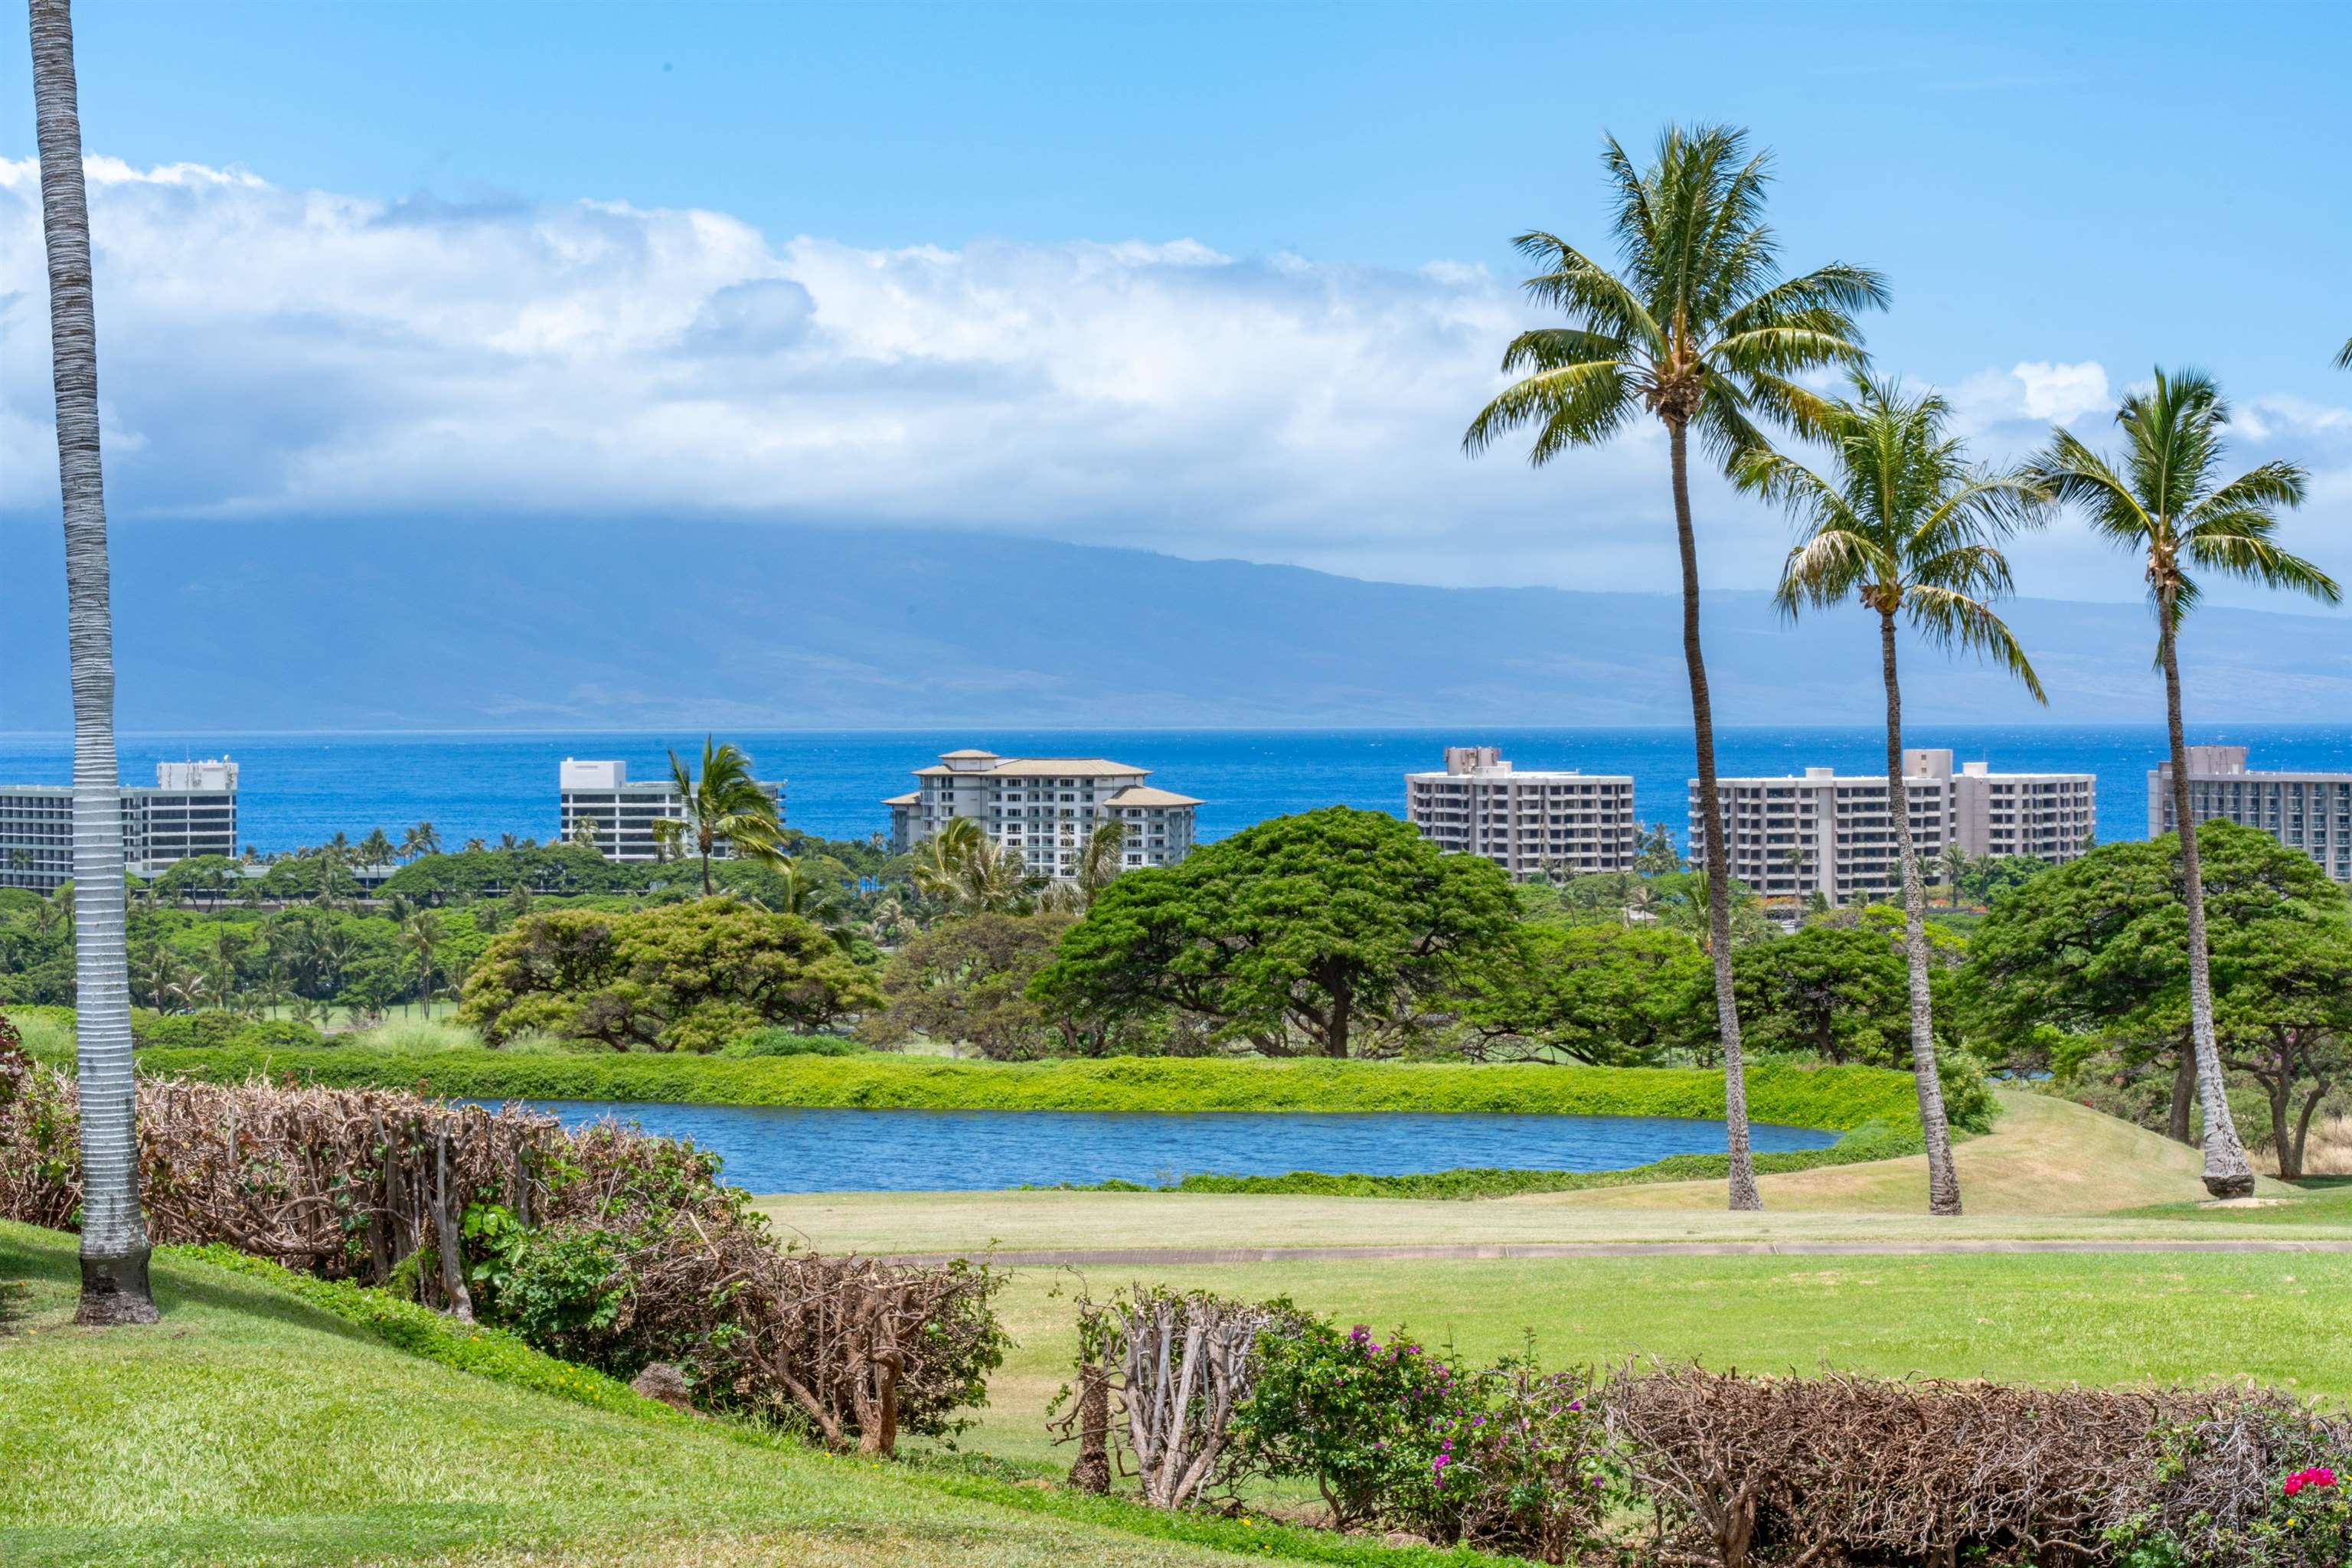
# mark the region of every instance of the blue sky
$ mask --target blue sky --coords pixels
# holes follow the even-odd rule
[[[2113,397],[2157,360],[2210,367],[2251,415],[2245,456],[2299,456],[2321,475],[2305,544],[2352,573],[2352,382],[2327,363],[2352,328],[2352,205],[2343,200],[2347,10],[2313,5],[89,5],[79,18],[86,146],[140,171],[189,163],[262,184],[128,179],[98,194],[102,327],[116,384],[120,504],[173,517],[625,506],[955,523],[1437,582],[1648,585],[1663,560],[1645,447],[1529,476],[1452,452],[1519,307],[1507,236],[1529,224],[1600,240],[1599,134],[1644,143],[1675,117],[1744,122],[1780,157],[1775,216],[1792,263],[1849,258],[1889,273],[1895,309],[1869,328],[1880,366],[1950,390],[1990,456],[2025,445],[2054,416],[2096,431]],[[45,369],[22,296],[1,324],[0,459],[33,453]],[[1709,577],[1752,586],[1786,540],[1779,522],[1714,494],[1723,535]],[[2128,572],[2056,541],[2029,555],[2030,590],[2128,597]],[[22,47],[0,52],[0,155],[31,153]],[[7,289],[32,283],[21,182]],[[37,485],[0,479],[0,508],[37,508]],[[321,247],[321,203],[349,229]]]

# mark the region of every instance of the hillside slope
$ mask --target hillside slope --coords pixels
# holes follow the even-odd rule
[[[121,725],[131,730],[794,728],[1672,724],[1688,710],[1675,599],[1663,594],[1434,588],[1358,581],[1307,570],[940,531],[840,529],[665,520],[587,521],[121,522],[112,540]],[[1909,663],[1906,705],[1914,723],[2148,722],[2158,711],[2145,606],[2027,600],[2010,612],[2053,698],[2045,712],[1995,670],[1936,657]],[[1786,626],[1763,593],[1709,592],[1706,636],[1720,722],[1773,725],[1874,723],[1884,710],[1865,627],[1838,616]],[[2327,721],[2352,711],[2352,647],[2341,619],[2207,607],[2184,654],[2192,721]],[[16,636],[0,672],[0,731],[66,729],[61,549],[55,526],[0,521],[0,619]]]
[[[94,1332],[71,1328],[72,1238],[0,1222],[0,1560],[14,1568],[65,1568],[68,1564],[304,1564],[457,1562],[483,1568],[583,1564],[864,1568],[918,1563],[961,1568],[1066,1568],[1071,1562],[1146,1568],[1239,1563],[1226,1554],[1145,1541],[947,1496],[859,1465],[732,1442],[715,1432],[589,1408],[406,1356],[275,1290],[197,1262],[158,1260],[159,1328]]]

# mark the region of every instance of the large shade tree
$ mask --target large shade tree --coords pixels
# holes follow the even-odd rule
[[[73,771],[74,897],[77,932],[77,1028],[82,1191],[79,1322],[100,1325],[153,1321],[157,1315],[147,1279],[150,1247],[139,1200],[121,796],[113,723],[113,675],[108,531],[102,488],[90,244],[78,110],[73,34],[68,0],[29,0],[34,94],[50,300],[55,405],[66,552],[69,669],[75,742]]]
[[[1885,758],[1888,808],[1895,832],[1905,908],[1910,1053],[1927,1144],[1931,1214],[1957,1216],[1963,1203],[1937,1068],[1924,872],[1912,826],[1904,764],[1897,622],[1934,647],[1982,654],[2011,673],[2037,700],[2045,700],[2038,678],[2016,638],[1990,605],[2012,588],[2002,544],[2020,526],[2038,521],[2042,491],[2022,474],[1983,472],[1970,466],[1963,441],[1948,433],[1948,404],[1934,395],[1906,395],[1893,384],[1856,374],[1853,396],[1829,410],[1819,430],[1832,460],[1826,475],[1784,454],[1759,450],[1743,458],[1735,475],[1741,487],[1781,504],[1797,518],[1803,534],[1787,558],[1776,602],[1791,620],[1805,610],[1854,602],[1875,617],[1885,711]]]
[[[2301,504],[2308,486],[2305,471],[2292,463],[2270,461],[2226,481],[2221,477],[2230,411],[2212,378],[2193,370],[2169,376],[2158,367],[2150,389],[2126,396],[2116,415],[2125,446],[2119,467],[2062,428],[2032,463],[2032,476],[2062,501],[2080,509],[2096,532],[2139,559],[2155,616],[2169,746],[2169,794],[2182,861],[2191,1039],[2203,1126],[2204,1183],[2216,1197],[2247,1195],[2253,1190],[2253,1174],[2230,1112],[2216,1042],[2199,841],[2188,775],[2178,644],[2183,620],[2201,597],[2200,576],[2234,577],[2335,603],[2341,597],[2336,584],[2314,563],[2283,548],[2277,539],[2281,512]]]
[[[1746,132],[1724,127],[1668,128],[1646,166],[1610,137],[1603,147],[1620,265],[1613,269],[1549,232],[1528,231],[1515,241],[1542,269],[1525,285],[1533,299],[1564,311],[1570,324],[1522,331],[1507,349],[1501,369],[1516,379],[1475,416],[1464,442],[1475,454],[1519,429],[1534,431],[1529,460],[1540,466],[1577,447],[1607,442],[1646,413],[1666,431],[1683,605],[1683,639],[1695,729],[1700,816],[1709,843],[1693,845],[1694,858],[1720,867],[1721,818],[1711,706],[1700,638],[1699,571],[1690,493],[1688,445],[1695,436],[1706,458],[1725,468],[1769,444],[1759,420],[1806,429],[1817,423],[1824,404],[1792,378],[1826,364],[1862,363],[1855,312],[1885,305],[1886,289],[1877,273],[1839,263],[1788,278],[1765,215],[1769,154],[1750,151]],[[1731,968],[1731,912],[1724,878],[1708,880],[1715,1002],[1726,1074],[1731,1206],[1760,1208],[1749,1149],[1738,1019]]]
[[[1272,1052],[1300,1051],[1331,1057],[1377,1054],[1459,997],[1481,968],[1514,960],[1515,905],[1506,874],[1484,858],[1444,855],[1412,828],[1382,813],[1335,807],[1268,820],[1192,853],[1173,867],[1130,869],[1104,889],[1085,920],[1063,939],[1055,963],[1034,983],[1033,994],[1060,1011],[1104,1028],[1176,1012],[1209,1020],[1219,1032]]]
[[[2189,1143],[2199,1074],[2191,1030],[2183,867],[2176,836],[2102,846],[2073,863],[2046,870],[2000,900],[1970,940],[1961,978],[1966,1014],[1977,1047],[2012,1072],[2066,1071],[2095,1058],[2131,1079],[2160,1067],[2171,1082],[2168,1135]],[[2199,830],[2218,1054],[2223,1065],[2251,1077],[2263,1090],[2283,1174],[2298,1173],[2311,1117],[2330,1089],[2352,1074],[2352,905],[2310,857],[2254,828],[2217,820]]]

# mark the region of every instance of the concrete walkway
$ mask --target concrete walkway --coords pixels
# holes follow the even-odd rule
[[[1737,1256],[1847,1257],[2000,1254],[2352,1253],[2352,1239],[2215,1238],[2211,1239],[2084,1240],[1808,1241],[1411,1245],[1153,1249],[1132,1248],[879,1254],[883,1261],[933,1265],[962,1258],[1004,1266],[1160,1265],[1171,1266],[1302,1262],[1484,1260],[1622,1258],[1652,1256],[1725,1257]]]

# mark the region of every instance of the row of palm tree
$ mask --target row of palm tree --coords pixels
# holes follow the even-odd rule
[[[1519,333],[1502,359],[1511,383],[1473,420],[1463,444],[1474,455],[1514,430],[1533,429],[1532,463],[1612,438],[1646,413],[1666,429],[1704,841],[1693,849],[1710,867],[1722,828],[1711,708],[1701,646],[1697,560],[1687,471],[1691,436],[1738,489],[1785,507],[1801,525],[1777,597],[1786,616],[1853,601],[1874,615],[1885,697],[1888,805],[1902,868],[1914,1070],[1928,1150],[1931,1213],[1956,1215],[1962,1206],[1935,1060],[1924,877],[1909,824],[1902,757],[1898,620],[1932,647],[1988,657],[2046,701],[2027,654],[1991,606],[2013,588],[2003,544],[2066,507],[2140,561],[2157,621],[2184,887],[2193,1044],[2204,1123],[2204,1183],[2218,1196],[2252,1192],[2252,1175],[2229,1112],[2216,1047],[2196,830],[2189,810],[2178,658],[2179,626],[2200,595],[2195,574],[2237,577],[2336,602],[2336,584],[2276,542],[2279,514],[2303,500],[2307,480],[2300,468],[2274,461],[2223,481],[2220,468],[2230,410],[2209,375],[2157,372],[2152,389],[2126,396],[2116,415],[2125,449],[2115,464],[2062,427],[2026,465],[1999,473],[1971,464],[1943,399],[1871,377],[1855,314],[1888,302],[1881,276],[1841,262],[1785,278],[1762,210],[1771,164],[1738,129],[1667,130],[1651,163],[1640,166],[1612,137],[1603,148],[1622,266],[1614,271],[1549,233],[1528,232],[1516,243],[1544,268],[1525,287],[1571,323]],[[1749,1149],[1739,1025],[1731,982],[1727,879],[1709,878],[1707,928],[1725,1070],[1731,1207],[1761,1208]],[[1759,420],[1828,447],[1826,475],[1774,449]],[[1848,396],[1820,395],[1797,378],[1835,365],[1850,374]],[[2352,369],[2352,342],[2336,363]]]
[[[1056,880],[1032,868],[1019,852],[989,837],[975,818],[957,817],[946,822],[928,841],[910,875],[916,889],[956,915],[1043,909],[1083,913],[1120,873],[1127,842],[1127,826],[1117,820],[1099,821],[1081,837],[1069,842],[1072,875]]]

